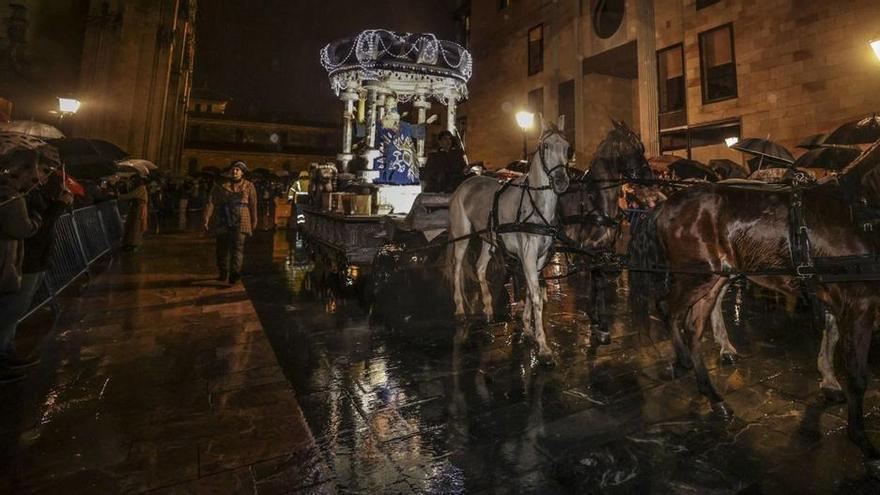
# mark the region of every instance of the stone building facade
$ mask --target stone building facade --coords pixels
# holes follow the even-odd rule
[[[460,109],[468,124],[470,160],[481,160],[494,169],[520,157],[522,134],[515,124],[514,112],[530,107],[553,119],[563,113],[576,147],[578,163],[586,164],[610,127],[609,116],[627,122],[643,136],[649,154],[676,154],[704,161],[713,158],[742,159],[724,144],[725,137],[768,137],[791,148],[810,134],[830,131],[841,124],[880,110],[880,65],[867,42],[880,36],[880,2],[873,0],[841,0],[833,2],[791,0],[471,0],[469,46],[474,56],[474,74],[470,86],[470,100]],[[531,130],[530,148],[538,132]]]
[[[284,170],[294,172],[307,169],[309,163],[335,161],[340,132],[337,126],[314,124],[262,122],[242,119],[225,114],[229,102],[227,98],[202,90],[195,90],[190,101],[185,145],[182,155],[182,164],[187,171],[196,171],[208,166],[224,168],[236,160],[243,160],[252,168],[265,168],[276,171]]]
[[[0,6],[0,97],[12,103],[12,118],[37,120],[60,125],[65,133],[71,136],[103,139],[117,144],[135,157],[149,159],[166,170],[178,170],[185,126],[185,111],[191,84],[195,42],[196,0],[15,0]],[[81,101],[80,112],[59,122],[57,97],[75,98]]]

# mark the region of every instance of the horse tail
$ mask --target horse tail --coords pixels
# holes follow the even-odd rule
[[[647,213],[647,218],[637,224],[632,234],[628,247],[629,269],[628,273],[629,287],[629,306],[631,310],[633,321],[640,329],[648,327],[652,310],[656,307],[661,297],[665,296],[667,289],[667,278],[666,273],[654,270],[665,267],[666,263],[666,254],[657,232],[657,218],[662,206]]]

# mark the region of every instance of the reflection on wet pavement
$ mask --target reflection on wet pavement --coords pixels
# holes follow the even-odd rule
[[[714,381],[736,414],[728,423],[717,418],[698,394],[692,373],[676,374],[670,366],[673,350],[664,329],[633,329],[627,317],[625,280],[618,283],[611,345],[590,349],[584,280],[575,278],[549,284],[547,308],[548,338],[559,363],[552,370],[537,365],[532,343],[522,337],[519,317],[490,324],[471,322],[459,327],[447,317],[453,313],[440,274],[429,269],[408,274],[383,289],[384,314],[371,313],[368,274],[332,274],[279,234],[272,245],[264,243],[266,263],[254,268],[260,274],[246,279],[248,292],[315,437],[319,457],[329,468],[328,480],[309,489],[364,493],[598,493],[736,493],[822,492],[877,493],[880,486],[865,480],[859,451],[845,438],[845,406],[827,405],[819,398],[816,358],[819,342],[804,309],[789,315],[771,295],[749,288],[729,293],[724,309],[731,339],[741,354],[737,365],[721,365],[714,342],[703,345]],[[869,431],[877,426],[880,384],[874,382],[866,395]]]

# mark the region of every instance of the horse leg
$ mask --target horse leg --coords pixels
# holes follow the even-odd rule
[[[482,242],[481,254],[477,262],[476,270],[478,279],[480,284],[484,313],[487,322],[493,322],[493,301],[486,276],[489,263],[491,259],[492,245],[486,242]]]
[[[710,401],[713,410],[724,418],[728,418],[733,414],[713,385],[704,361],[701,350],[701,338],[707,326],[711,325],[711,314],[717,298],[722,288],[727,282],[727,278],[715,277],[710,283],[701,285],[690,291],[690,295],[705,294],[693,303],[686,315],[683,335],[683,339],[688,346],[700,393]]]
[[[838,381],[834,373],[834,358],[835,348],[839,338],[839,329],[837,325],[836,319],[830,310],[826,309],[825,314],[825,322],[826,322],[819,353],[817,360],[817,365],[822,377],[820,388],[827,402],[840,403],[845,402],[846,398]]]
[[[593,269],[590,274],[591,298],[591,304],[593,312],[591,330],[591,339],[595,343],[601,345],[608,345],[611,341],[607,318],[605,318],[607,281],[601,269]]]
[[[530,294],[527,285],[524,290],[522,323],[523,321],[523,336],[527,335],[534,338],[534,329],[532,319],[532,309]]]
[[[722,304],[726,293],[730,285],[729,281],[722,286],[712,311],[711,320],[711,324],[715,341],[721,346],[720,354],[722,363],[732,364],[736,361],[737,353],[736,349],[729,340],[727,331],[722,311]]]
[[[468,246],[468,242],[462,240],[454,243],[453,247],[454,259],[453,277],[454,289],[454,299],[456,307],[455,316],[462,319],[465,315],[463,288],[464,283],[462,269]]]
[[[850,332],[844,336],[845,361],[847,373],[846,390],[848,409],[847,433],[849,437],[860,449],[865,457],[865,466],[867,474],[874,478],[880,478],[880,452],[870,441],[865,431],[863,405],[864,394],[867,386],[868,372],[868,355],[874,323],[873,314],[877,308],[854,308],[856,313]]]
[[[529,246],[522,260],[522,264],[528,289],[528,298],[525,305],[531,304],[534,328],[534,333],[538,348],[538,356],[539,362],[544,365],[553,365],[553,360],[552,353],[546,341],[546,337],[543,326],[543,304],[542,291],[540,286],[538,270],[539,269],[538,260],[533,246]]]

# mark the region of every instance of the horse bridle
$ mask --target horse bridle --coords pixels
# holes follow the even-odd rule
[[[552,136],[557,135],[570,145],[564,133],[558,129],[552,128],[544,132],[539,139],[538,144],[539,144],[538,151],[541,162],[542,169],[548,177],[548,179],[552,180],[552,174],[559,168],[567,167],[569,161],[565,160],[551,168],[547,166],[545,158],[545,151],[549,146],[546,140]]]

